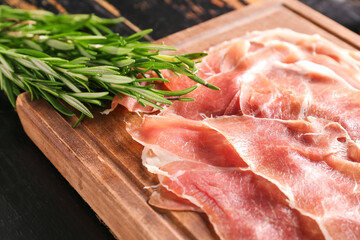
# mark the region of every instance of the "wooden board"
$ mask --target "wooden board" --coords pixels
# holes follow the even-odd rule
[[[146,203],[153,189],[144,187],[158,184],[155,176],[147,172],[141,163],[140,156],[143,147],[134,142],[125,130],[124,120],[133,121],[139,117],[135,114],[131,114],[119,107],[108,116],[101,115],[98,109],[94,119],[87,119],[75,129],[71,127],[76,121],[77,117],[65,117],[56,112],[46,101],[30,101],[29,94],[25,93],[20,96],[17,101],[17,110],[25,131],[34,142],[105,223],[118,239],[218,239],[204,214],[189,212],[166,211],[153,208]],[[238,37],[249,31],[283,27],[310,34],[316,33],[346,48],[360,49],[360,37],[300,3],[295,1],[265,1],[224,15],[157,41],[170,45],[178,46],[180,52],[202,51],[223,41]]]

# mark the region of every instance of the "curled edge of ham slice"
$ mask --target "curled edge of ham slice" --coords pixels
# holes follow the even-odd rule
[[[168,190],[163,186],[158,186],[154,191],[150,197],[148,201],[149,204],[155,207],[168,210],[179,211],[188,211],[203,212],[200,207],[199,207],[192,203],[188,200],[183,198],[181,198],[172,192]]]

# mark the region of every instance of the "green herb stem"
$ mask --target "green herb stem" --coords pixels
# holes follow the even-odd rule
[[[194,99],[179,97],[194,90],[196,87],[189,88],[182,91],[164,91],[155,89],[155,85],[140,84],[140,82],[151,83],[155,81],[168,82],[159,71],[167,69],[177,74],[184,74],[196,82],[213,89],[217,88],[196,76],[197,69],[194,60],[204,57],[205,53],[194,53],[179,55],[164,54],[160,51],[176,51],[174,47],[139,41],[152,30],[145,30],[126,37],[120,36],[109,29],[106,25],[119,24],[123,18],[108,19],[100,18],[91,14],[70,14],[56,15],[47,11],[29,11],[11,8],[7,6],[0,6],[0,87],[7,95],[11,103],[15,107],[16,96],[24,91],[29,91],[32,99],[44,98],[58,111],[63,114],[73,116],[73,112],[60,102],[64,101],[82,114],[80,120],[85,116],[94,117],[90,110],[92,104],[103,106],[105,101],[112,98],[119,93],[129,96],[137,100],[141,105],[162,108],[159,104],[172,104],[171,100],[178,100],[189,101]],[[147,78],[145,73],[151,71],[155,73],[151,77]]]

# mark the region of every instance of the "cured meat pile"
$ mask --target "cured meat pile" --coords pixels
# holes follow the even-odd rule
[[[318,36],[311,36],[284,29],[276,29],[262,32],[254,32],[240,38],[224,43],[209,50],[208,54],[198,66],[200,70],[198,75],[222,90],[217,91],[201,86],[186,96],[194,98],[194,102],[176,102],[158,114],[144,116],[141,126],[128,124],[128,131],[136,141],[145,146],[142,156],[143,164],[149,171],[158,175],[161,186],[152,196],[150,203],[156,206],[171,209],[205,211],[219,238],[227,239],[360,239],[360,149],[358,144],[360,137],[360,53],[343,49]],[[165,87],[171,90],[183,89],[195,84],[188,79],[164,72],[170,81]],[[133,110],[138,108],[132,104]]]

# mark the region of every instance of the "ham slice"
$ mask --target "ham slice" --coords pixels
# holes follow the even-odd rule
[[[143,163],[149,171],[158,174],[161,185],[178,196],[188,200],[203,210],[208,216],[219,236],[225,239],[322,239],[322,234],[314,221],[288,206],[286,197],[276,186],[264,178],[249,171],[248,166],[238,154],[236,150],[223,135],[208,126],[202,122],[185,119],[175,115],[173,116],[145,116],[141,126],[128,125],[128,130],[134,139],[145,146],[143,154]]]
[[[254,32],[209,49],[208,54],[197,66],[201,70],[198,74],[208,82],[219,87],[219,92],[200,86],[185,97],[195,98],[195,102],[175,102],[156,116],[144,116],[141,126],[128,124],[128,130],[134,139],[145,146],[142,156],[143,164],[150,172],[158,175],[161,186],[153,195],[149,202],[155,206],[168,209],[204,211],[221,239],[360,239],[360,149],[358,145],[360,137],[360,53],[343,49],[316,35],[311,36],[284,29],[276,29],[262,32]],[[192,86],[193,82],[185,76],[178,77],[166,71],[162,73],[171,81],[162,87],[172,90],[179,90]]]
[[[261,74],[254,74],[252,78],[241,85],[241,91],[239,98],[241,112],[246,115],[250,115],[262,118],[295,119],[302,119],[308,116],[314,116],[339,122],[349,133],[351,137],[356,140],[360,140],[360,121],[356,120],[360,118],[360,91],[354,88],[332,71],[323,66],[306,61],[299,61],[293,64],[274,63],[274,66],[262,71]]]
[[[160,175],[160,183],[181,197],[188,199],[203,209],[208,216],[219,236],[223,239],[261,239],[265,240],[278,239],[322,239],[322,235],[319,231],[313,230],[314,226],[308,226],[311,220],[289,207],[282,193],[272,184],[263,178],[256,175],[252,171],[230,168],[225,168],[221,169],[207,165],[191,162],[184,162],[176,161],[161,168],[167,175]]]
[[[360,239],[360,192],[358,187],[360,172],[359,155],[352,153],[360,150],[358,146],[354,143],[339,124],[322,119],[310,118],[304,120],[290,121],[256,118],[244,116],[239,117],[234,116],[215,119],[207,119],[205,123],[220,132],[233,144],[243,161],[249,164],[250,169],[255,173],[260,175],[272,182],[287,196],[291,205],[305,215],[309,216],[316,220],[325,235],[330,239]]]
[[[242,197],[246,196],[247,203],[241,202],[245,206],[249,206],[253,209],[261,208],[260,203],[287,205],[284,196],[273,203],[266,202],[277,198],[268,193],[286,196],[291,206],[297,209],[299,213],[290,212],[289,221],[295,213],[298,221],[310,221],[302,218],[308,216],[316,220],[325,235],[330,239],[357,239],[360,235],[360,215],[359,208],[360,194],[358,187],[360,169],[358,147],[339,124],[322,119],[310,118],[303,120],[290,121],[256,118],[244,116],[223,117],[214,119],[207,119],[201,122],[186,119],[176,116],[153,116],[145,117],[141,128],[129,127],[129,131],[135,139],[145,145],[143,156],[144,165],[152,172],[159,174],[161,183],[170,191],[200,207],[209,216],[219,235],[225,239],[251,238],[238,228],[241,221],[236,217],[252,216],[255,225],[267,224],[256,217],[256,211],[242,212],[230,208],[228,213],[219,213],[218,210],[237,205]],[[257,195],[252,197],[262,199],[258,203],[243,192],[242,188],[253,189],[253,180],[247,183],[242,178],[250,178],[263,183],[270,189],[267,193],[263,189],[250,192],[265,194],[262,198]],[[291,226],[305,234],[311,231],[299,223]],[[270,228],[276,229],[284,223],[284,219]],[[207,186],[216,186],[214,192],[208,192]],[[224,164],[223,156],[228,156],[229,164]],[[213,139],[217,139],[217,145],[208,145]],[[235,214],[230,220],[226,217],[230,212]],[[241,183],[236,184],[227,179],[235,179]],[[254,175],[245,168],[245,161]],[[236,151],[237,155],[229,155],[231,151]],[[313,233],[309,236],[317,235],[315,239],[319,238],[319,234]],[[254,235],[257,230],[253,227],[251,231]],[[269,239],[281,239],[278,235]],[[204,200],[203,195],[210,197]],[[266,216],[271,219],[276,216]],[[266,208],[260,211],[267,212]],[[344,232],[343,227],[349,230]],[[264,239],[263,235],[258,239]]]
[[[235,56],[232,54],[225,54],[222,66],[215,66],[215,73],[222,68],[227,69],[232,69],[225,72],[209,75],[206,81],[220,88],[220,91],[217,91],[209,89],[204,86],[200,86],[194,91],[188,94],[187,97],[195,98],[195,101],[189,102],[176,102],[160,114],[176,114],[191,119],[200,120],[204,117],[213,117],[231,113],[241,113],[241,109],[237,108],[236,102],[239,96],[238,92],[240,91],[242,83],[247,76],[260,71],[270,61],[279,61],[288,56],[290,52],[286,47],[280,44],[277,44],[272,47],[262,48],[243,56],[237,61],[226,60],[226,56],[231,57]],[[205,63],[214,56],[210,54],[204,60]],[[242,44],[239,46],[247,47],[251,47],[249,40],[248,42],[249,46]],[[232,66],[229,66],[230,63],[236,64]],[[228,51],[233,50],[233,48],[229,48]],[[258,43],[252,43],[256,45]]]
[[[160,114],[176,114],[191,119],[200,120],[206,117],[213,117],[225,115],[250,115],[258,117],[284,119],[302,119],[308,116],[314,116],[338,122],[347,130],[353,139],[360,140],[360,109],[360,61],[354,57],[355,53],[339,48],[321,37],[301,34],[286,30],[277,29],[260,33],[256,32],[246,37],[231,41],[209,51],[209,55],[204,59],[204,63],[211,64],[212,74],[205,80],[220,87],[220,91],[210,90],[202,86],[187,96],[195,98],[195,102],[176,102]]]
[[[177,102],[168,110],[178,114],[200,120],[199,116],[190,115],[185,109],[193,108],[195,105],[201,108],[197,111],[206,116],[218,116],[225,112],[230,113],[237,111],[240,113],[241,109],[229,110],[225,111],[227,101],[221,106],[217,106],[216,110],[207,108],[203,103],[208,102],[209,98],[215,98],[219,99],[224,96],[228,99],[232,99],[236,94],[239,89],[239,82],[251,77],[254,73],[261,74],[264,69],[270,69],[278,64],[276,63],[293,64],[299,61],[304,61],[312,63],[323,67],[319,70],[324,72],[326,76],[331,76],[335,79],[346,82],[354,88],[360,89],[360,62],[358,52],[343,49],[337,46],[317,35],[308,35],[294,32],[287,29],[275,29],[262,32],[253,32],[243,37],[230,41],[209,49],[208,54],[197,66],[200,70],[198,76],[215,85],[217,84],[222,90],[216,93],[208,93],[213,91],[201,86],[194,92],[189,94],[188,97],[193,97],[197,101],[184,104],[181,102]],[[192,86],[196,83],[184,76],[178,76],[167,70],[161,72],[171,83],[159,83],[160,88],[175,91],[184,89]],[[144,108],[137,104],[135,99],[125,96],[124,99],[116,98],[112,105],[112,110],[119,104],[125,106],[129,111],[146,112],[154,110],[148,107]],[[226,83],[228,83],[232,88],[229,93],[228,90]]]
[[[176,115],[163,117],[157,116],[145,116],[141,126],[133,125],[128,124],[127,130],[135,140],[145,146],[143,154],[143,163],[151,172],[158,173],[158,168],[167,163],[175,160],[188,161],[194,161],[220,167],[240,167],[245,168],[249,166],[240,158],[232,145],[218,132],[206,126],[202,122],[194,121],[189,121]],[[144,158],[146,154],[146,159]]]

